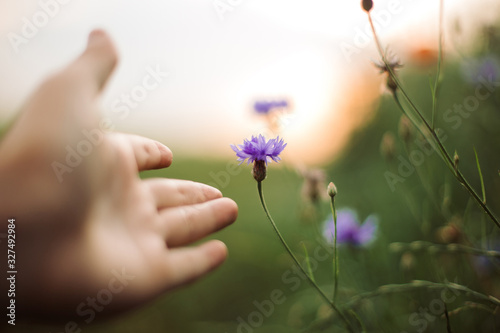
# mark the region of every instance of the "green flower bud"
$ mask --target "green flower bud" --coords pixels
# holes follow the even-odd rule
[[[327,192],[330,197],[332,198],[336,196],[337,194],[337,189],[333,182],[330,182],[327,188]]]

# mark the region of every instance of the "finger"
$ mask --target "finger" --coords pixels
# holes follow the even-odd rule
[[[167,245],[170,248],[186,245],[198,240],[215,232],[233,223],[236,219],[238,211],[237,205],[233,200],[226,198],[221,198],[194,205],[188,205],[165,209],[160,213],[161,221],[163,225],[164,235]]]
[[[119,140],[124,144],[130,146],[133,152],[137,166],[138,171],[141,171],[164,168],[170,166],[172,162],[173,156],[171,150],[164,145],[154,140],[136,135],[118,133],[111,136]]]
[[[218,190],[208,185],[200,183],[185,180],[167,179],[155,178],[157,179],[148,179],[143,181],[144,184],[152,194],[156,201],[157,208],[159,209],[200,203],[222,197],[222,193]]]
[[[96,30],[90,34],[87,47],[83,54],[64,69],[44,82],[26,105],[21,123],[25,123],[25,132],[36,130],[40,137],[55,136],[59,131],[55,130],[58,124],[60,129],[73,133],[76,129],[86,127],[95,127],[98,120],[98,113],[96,112],[95,99],[107,81],[117,62],[117,53],[108,35],[102,31]]]
[[[213,240],[198,246],[194,247],[174,249],[168,252],[167,263],[166,267],[170,268],[167,272],[168,277],[164,280],[175,286],[180,286],[194,281],[212,271],[223,263],[227,257],[227,247],[221,241]]]
[[[87,48],[81,56],[68,68],[70,71],[76,69],[82,69],[83,73],[78,70],[79,74],[84,74],[82,78],[84,84],[88,83],[93,85],[95,89],[95,92],[100,92],[109,78],[116,65],[118,57],[114,46],[108,34],[102,30],[95,30],[90,33],[88,40]]]

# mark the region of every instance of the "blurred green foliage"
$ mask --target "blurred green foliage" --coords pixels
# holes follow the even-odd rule
[[[397,174],[402,160],[410,161],[411,152],[422,150],[416,131],[407,143],[397,137],[401,113],[389,96],[382,96],[373,119],[355,131],[340,157],[325,167],[329,181],[334,181],[338,189],[337,208],[348,207],[357,210],[362,220],[371,213],[378,214],[380,225],[378,238],[369,249],[340,248],[339,305],[347,302],[356,294],[377,289],[384,284],[401,284],[417,279],[439,282],[452,281],[487,295],[500,296],[499,269],[494,264],[489,272],[480,272],[474,262],[476,257],[463,254],[419,251],[399,253],[390,250],[390,243],[422,240],[434,243],[456,243],[486,249],[493,248],[500,243],[500,231],[481,211],[447,169],[437,153],[423,153],[423,163],[396,185],[393,192],[385,177],[386,172]],[[198,283],[165,296],[143,308],[107,322],[83,327],[84,332],[167,332],[171,333],[204,332],[232,333],[301,332],[308,327],[312,331],[343,332],[343,328],[335,319],[330,323],[328,309],[310,286],[293,271],[291,262],[278,241],[259,204],[256,183],[250,174],[251,167],[242,164],[237,174],[224,179],[223,193],[239,204],[239,219],[234,225],[215,235],[228,245],[230,257],[223,267]],[[488,204],[498,216],[500,212],[500,92],[497,88],[456,126],[457,122],[447,122],[444,114],[475,94],[477,84],[466,81],[462,73],[466,58],[458,62],[446,62],[439,91],[437,125],[446,134],[445,146],[452,155],[455,149],[460,157],[459,166],[477,191],[481,191],[473,147],[477,150],[484,178]],[[311,255],[320,245],[315,227],[327,218],[329,211],[328,200],[314,207],[306,204],[300,193],[303,179],[287,161],[268,169],[268,177],[263,183],[268,206],[283,235],[299,257],[303,258],[301,242],[305,243]],[[378,296],[359,303],[355,310],[368,332],[446,332],[446,321],[442,315],[433,315],[432,308],[442,296],[439,291],[423,289]],[[446,304],[453,332],[489,332],[500,328],[498,316],[491,314],[496,309],[462,292],[458,297]],[[188,179],[206,183],[214,183],[214,176],[227,169],[228,160],[210,161],[178,157],[169,169],[144,173],[142,177],[162,177]],[[401,70],[402,79],[414,102],[423,110],[431,110],[432,103],[429,76],[434,69],[408,65]],[[317,281],[330,295],[332,290],[332,255],[319,262],[314,272]],[[387,131],[392,132],[396,139],[392,157],[380,155],[380,142]],[[269,316],[255,304],[267,304],[274,290],[282,291],[281,304],[274,304]],[[59,332],[64,327],[37,327],[42,331]],[[33,326],[16,327],[16,332],[33,331]],[[263,324],[251,326],[249,322],[260,322],[256,312],[261,314]],[[422,309],[428,309],[427,315],[417,315]]]

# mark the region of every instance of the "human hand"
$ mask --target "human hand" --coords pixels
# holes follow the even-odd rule
[[[218,190],[209,186],[184,180],[162,179],[140,180],[138,171],[167,167],[172,163],[172,152],[160,143],[138,136],[101,132],[98,127],[97,100],[117,61],[116,52],[108,36],[103,31],[94,31],[89,38],[88,46],[84,53],[64,70],[46,81],[26,104],[15,124],[0,143],[0,230],[5,233],[8,218],[16,218],[16,266],[18,271],[16,285],[16,303],[19,310],[42,316],[81,314],[88,304],[88,297],[95,298],[102,291],[102,296],[112,294],[112,300],[107,304],[98,304],[101,311],[108,313],[119,312],[144,303],[167,291],[195,280],[219,266],[227,257],[227,249],[222,242],[214,240],[192,247],[188,245],[232,223],[237,217],[237,206],[231,199],[223,198]],[[95,141],[89,154],[76,166],[62,172],[56,165],[66,165],[66,147],[76,147],[87,138],[84,133],[93,133]]]

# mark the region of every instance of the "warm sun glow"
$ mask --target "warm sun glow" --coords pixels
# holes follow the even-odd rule
[[[352,129],[366,119],[379,92],[379,79],[370,64],[377,56],[365,14],[357,1],[340,2],[325,0],[311,2],[287,0],[267,1],[263,0],[241,1],[221,19],[211,2],[130,1],[125,4],[119,1],[89,1],[69,3],[16,53],[9,44],[7,33],[21,33],[24,21],[15,19],[1,20],[0,35],[2,76],[0,80],[0,115],[4,118],[13,114],[32,90],[48,75],[73,59],[84,47],[87,34],[95,27],[105,28],[114,39],[122,59],[102,100],[103,114],[110,117],[116,129],[132,132],[161,140],[181,154],[210,155],[230,155],[229,144],[239,142],[246,137],[265,132],[266,122],[252,112],[253,102],[263,99],[287,99],[292,106],[289,113],[281,120],[281,134],[287,141],[286,159],[313,165],[331,160],[347,141]],[[403,53],[416,46],[407,44],[418,40],[435,41],[438,5],[432,0],[414,2],[395,0],[378,0],[372,14],[385,44]],[[142,101],[129,110],[127,117],[121,118],[112,110],[125,94],[129,94],[153,68],[169,73],[168,77]],[[31,17],[41,9],[34,3],[30,6],[11,4],[15,17]],[[465,0],[446,4],[447,17],[452,21],[458,14],[458,9],[465,10]]]

